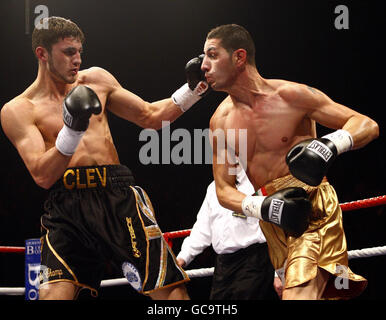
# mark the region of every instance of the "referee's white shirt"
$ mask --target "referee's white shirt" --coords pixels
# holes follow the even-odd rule
[[[180,252],[177,257],[183,259],[187,265],[199,254],[206,248],[211,245],[217,254],[221,254],[232,253],[242,248],[245,248],[255,243],[264,243],[266,240],[259,226],[259,219],[252,217],[242,218],[233,216],[231,211],[221,206],[218,201],[215,188],[215,183],[214,181],[208,186],[206,196],[200,209],[197,216],[197,220],[194,225],[189,236],[184,239]],[[236,189],[248,195],[254,194],[254,189],[243,170],[240,170],[236,179],[240,182]]]

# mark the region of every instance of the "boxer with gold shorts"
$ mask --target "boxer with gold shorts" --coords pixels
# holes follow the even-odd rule
[[[373,119],[333,100],[323,92],[304,84],[282,79],[272,79],[263,77],[256,66],[255,53],[263,47],[256,48],[252,37],[244,27],[234,24],[217,26],[208,32],[204,45],[204,57],[201,67],[212,90],[228,93],[209,121],[212,134],[213,171],[219,203],[227,209],[260,219],[262,229],[266,237],[274,267],[285,271],[285,281],[282,299],[320,299],[324,297],[351,297],[360,293],[366,285],[365,279],[352,273],[348,267],[346,243],[338,200],[333,188],[323,179],[336,158],[342,153],[363,147],[379,136],[379,126]],[[236,155],[256,191],[263,187],[268,192],[264,195],[247,195],[236,189],[234,165]],[[318,137],[317,124],[332,130],[328,134]]]
[[[312,211],[308,228],[300,237],[294,237],[287,235],[283,229],[274,224],[261,220],[260,225],[267,240],[271,260],[283,282],[283,290],[299,286],[315,278],[319,267],[332,275],[327,282],[321,298],[329,299],[340,298],[351,298],[357,296],[366,288],[367,280],[361,276],[354,274],[348,266],[347,244],[343,228],[342,213],[335,190],[325,178],[319,186],[313,187],[302,182],[291,175],[287,175],[273,180],[258,190],[258,194],[264,196],[270,195],[281,189],[289,187],[302,187],[307,193],[312,206]]]

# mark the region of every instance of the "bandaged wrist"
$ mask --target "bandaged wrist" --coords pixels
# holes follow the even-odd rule
[[[55,145],[59,152],[66,156],[70,156],[74,154],[77,147],[81,139],[85,132],[83,131],[75,131],[64,125],[62,129],[60,131],[57,137]]]
[[[263,202],[266,197],[264,196],[253,196],[249,195],[244,198],[242,202],[242,209],[243,213],[247,216],[254,217],[260,219],[262,219],[261,212],[261,207]]]
[[[353,147],[353,140],[351,135],[348,131],[341,129],[331,133],[324,136],[323,137],[333,142],[337,149],[337,151],[338,155],[344,152],[351,150]]]
[[[187,83],[184,84],[184,85],[173,93],[172,98],[173,102],[184,112],[185,112],[198,101],[202,98],[201,97],[196,90],[192,91],[189,87]]]

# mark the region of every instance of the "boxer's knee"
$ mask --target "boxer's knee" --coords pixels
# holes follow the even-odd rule
[[[317,276],[313,279],[301,285],[283,290],[282,299],[285,300],[319,300],[322,296],[329,278],[330,274],[326,271],[324,269],[318,268]]]
[[[39,289],[39,300],[73,300],[77,298],[80,288],[72,283],[70,282],[60,281],[62,282],[50,283],[42,285]]]
[[[186,287],[184,284],[179,284],[181,285],[171,286],[166,288],[158,289],[148,295],[154,300],[190,300]]]

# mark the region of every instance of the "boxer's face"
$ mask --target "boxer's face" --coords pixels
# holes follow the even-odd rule
[[[217,39],[207,39],[204,46],[204,50],[205,56],[202,63],[201,69],[205,72],[205,76],[209,85],[215,90],[220,91],[230,87],[235,79],[237,73],[237,69],[233,61],[232,57],[221,45],[221,40]]]
[[[81,63],[82,43],[78,39],[72,38],[65,38],[60,40],[52,46],[51,52],[48,53],[48,69],[55,78],[69,84],[73,83],[76,81]]]

